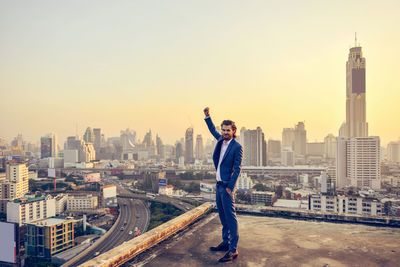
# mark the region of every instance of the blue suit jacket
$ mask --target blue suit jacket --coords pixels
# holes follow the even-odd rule
[[[241,170],[241,166],[243,154],[243,150],[241,145],[234,139],[232,139],[227,149],[226,150],[220,166],[220,175],[222,180],[227,187],[233,192],[237,180]],[[213,160],[216,170],[218,166],[223,138],[220,133],[216,131],[215,127],[210,117],[205,119],[205,120],[209,129],[211,133],[218,141],[213,154]]]

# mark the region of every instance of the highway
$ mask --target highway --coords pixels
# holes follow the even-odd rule
[[[150,213],[144,202],[140,200],[129,199],[123,198],[119,198],[118,203],[120,207],[120,214],[121,218],[116,226],[107,238],[107,239],[102,242],[98,244],[95,250],[89,253],[73,266],[77,266],[89,260],[94,257],[111,249],[119,245],[128,240],[134,238],[134,228],[137,226],[141,233],[146,231],[148,226],[150,217]],[[128,233],[132,231],[131,235]]]

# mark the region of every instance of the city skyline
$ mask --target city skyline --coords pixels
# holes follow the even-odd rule
[[[239,128],[256,129],[259,125],[265,134],[265,139],[281,139],[283,128],[294,127],[299,121],[305,121],[308,142],[321,141],[330,133],[337,136],[340,127],[346,118],[346,63],[349,50],[354,44],[354,32],[358,32],[358,39],[367,62],[366,81],[366,114],[370,136],[380,136],[382,145],[398,140],[400,135],[400,119],[396,117],[400,95],[395,65],[399,61],[400,29],[396,12],[400,6],[396,1],[389,1],[384,5],[372,1],[338,2],[327,5],[317,1],[270,3],[259,2],[247,3],[233,1],[218,5],[207,1],[200,4],[172,1],[168,3],[120,1],[118,5],[97,1],[95,6],[88,3],[73,2],[57,4],[45,0],[39,10],[37,4],[27,2],[23,5],[10,1],[4,1],[0,10],[0,114],[0,136],[10,141],[21,132],[25,140],[38,142],[42,136],[50,132],[57,133],[60,146],[67,136],[81,135],[87,127],[101,128],[106,137],[119,136],[121,129],[132,128],[141,140],[149,128],[160,136],[164,143],[173,144],[183,136],[187,127],[193,127],[195,135],[200,134],[206,139],[210,138],[203,120],[202,108],[209,105],[215,124],[227,118],[235,120]],[[221,99],[234,104],[231,108],[221,104]]]

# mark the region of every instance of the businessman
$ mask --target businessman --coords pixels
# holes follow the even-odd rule
[[[238,257],[238,253],[237,246],[239,237],[238,226],[234,204],[234,191],[237,180],[241,170],[241,167],[243,152],[242,146],[235,140],[236,126],[234,122],[230,120],[224,120],[221,125],[221,134],[217,132],[211,119],[208,106],[204,109],[205,121],[212,135],[218,140],[213,155],[213,160],[216,170],[216,202],[220,219],[222,226],[222,242],[215,247],[210,247],[210,251],[228,251],[219,261],[222,262],[232,261]]]

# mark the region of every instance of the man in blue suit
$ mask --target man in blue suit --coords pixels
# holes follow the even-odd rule
[[[221,133],[217,132],[209,114],[209,109],[208,107],[204,109],[205,119],[207,125],[211,133],[218,141],[213,154],[213,160],[216,170],[216,178],[217,182],[216,189],[216,202],[222,227],[222,241],[217,247],[210,247],[210,251],[227,251],[224,257],[219,260],[221,262],[231,261],[238,257],[237,245],[239,237],[238,230],[238,226],[234,204],[234,191],[237,179],[240,173],[243,154],[242,146],[235,140],[236,126],[234,122],[230,120],[224,120],[221,125]]]

